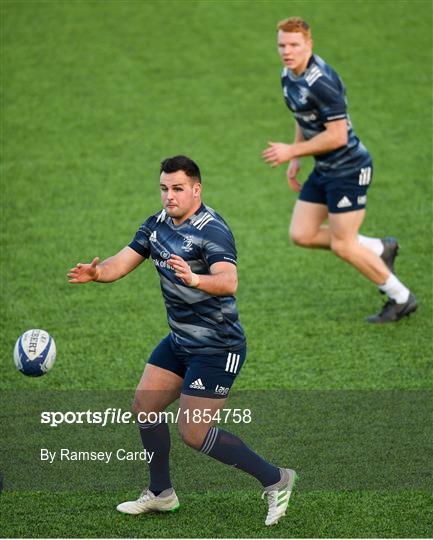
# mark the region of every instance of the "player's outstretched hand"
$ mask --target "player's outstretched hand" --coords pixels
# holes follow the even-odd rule
[[[182,257],[172,254],[170,259],[168,261],[169,265],[173,268],[175,272],[175,276],[182,280],[187,286],[193,287],[197,286],[198,282],[198,276],[192,272],[191,268],[188,264]]]
[[[98,279],[100,272],[97,267],[99,261],[99,257],[95,257],[92,262],[93,263],[87,264],[79,263],[69,271],[70,272],[66,275],[70,278],[68,283],[85,283],[91,281],[95,281]]]
[[[296,192],[300,192],[302,187],[300,183],[297,179],[296,177],[300,169],[300,165],[299,160],[295,158],[296,159],[292,159],[287,170],[287,175],[289,187]]]
[[[288,144],[269,141],[268,143],[269,147],[262,152],[262,154],[264,161],[274,167],[279,165],[290,160],[294,157],[293,154],[293,145]]]

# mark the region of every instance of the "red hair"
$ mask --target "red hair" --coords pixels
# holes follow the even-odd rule
[[[302,33],[307,40],[312,38],[309,24],[300,17],[291,17],[280,21],[277,25],[277,31],[290,32],[295,32]]]

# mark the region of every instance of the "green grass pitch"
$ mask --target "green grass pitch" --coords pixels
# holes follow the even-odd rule
[[[430,1],[359,1],[119,0],[1,0],[1,62],[2,316],[0,389],[16,392],[16,400],[24,404],[37,391],[130,390],[131,396],[148,354],[168,330],[156,273],[149,263],[113,285],[69,286],[65,273],[75,262],[108,257],[127,244],[143,219],[159,209],[158,170],[160,159],[180,152],[192,156],[202,168],[205,202],[223,215],[235,233],[239,258],[238,306],[248,338],[249,356],[232,392],[253,391],[265,401],[275,391],[328,391],[419,392],[432,389],[432,263],[431,109],[432,24]],[[292,14],[304,17],[312,26],[316,52],[336,68],[347,86],[350,113],[356,131],[374,156],[375,172],[363,233],[375,236],[396,235],[402,245],[396,271],[420,299],[418,313],[394,326],[371,327],[362,320],[379,309],[382,300],[373,286],[329,253],[296,248],[288,243],[287,228],[296,196],[287,189],[283,167],[271,171],[260,159],[267,140],[291,141],[294,123],[282,100],[274,29],[277,21]],[[9,490],[6,469],[1,504],[0,532],[7,537],[431,537],[432,495],[425,482],[402,488],[345,489],[333,485],[309,488],[301,477],[285,518],[276,528],[264,528],[265,509],[255,482],[219,489],[177,489],[183,507],[175,514],[129,518],[115,513],[115,504],[138,493],[145,479],[144,471],[125,489],[102,491]],[[28,328],[48,329],[58,343],[58,360],[51,374],[39,379],[24,378],[12,365],[12,351],[16,338]],[[290,429],[290,414],[282,425],[275,420],[275,439],[260,441],[260,431],[248,442],[291,467],[291,437],[281,444],[279,433]],[[5,415],[11,404],[3,402],[3,452],[14,452],[29,434],[24,430],[10,438],[15,419]],[[356,455],[348,439],[340,468],[356,469]],[[199,476],[206,461],[186,448]],[[431,450],[431,439],[426,438],[414,460]],[[312,161],[304,160],[301,178],[306,178]],[[305,454],[316,451],[314,445],[306,445]],[[139,437],[131,428],[131,440]]]

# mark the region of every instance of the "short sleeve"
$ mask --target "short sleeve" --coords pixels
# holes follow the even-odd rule
[[[218,224],[218,227],[212,227],[209,223],[209,231],[203,245],[203,254],[206,261],[209,266],[218,262],[228,262],[237,266],[237,255],[234,238],[231,232],[228,228],[223,227]]]
[[[140,227],[135,234],[133,240],[129,243],[129,247],[131,248],[143,257],[148,258],[150,255],[150,242],[149,238],[152,232],[149,226],[150,224],[151,218],[148,218]]]
[[[311,86],[310,91],[320,112],[321,116],[323,122],[329,122],[342,119],[347,118],[347,105],[344,86],[336,74],[335,77],[321,77]]]

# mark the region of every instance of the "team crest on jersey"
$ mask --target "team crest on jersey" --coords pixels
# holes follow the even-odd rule
[[[194,246],[193,241],[193,236],[191,235],[189,235],[185,237],[181,248],[183,251],[188,252],[192,251],[192,250]]]
[[[304,105],[307,103],[307,100],[309,92],[307,88],[303,87],[302,86],[299,90],[299,102]]]

